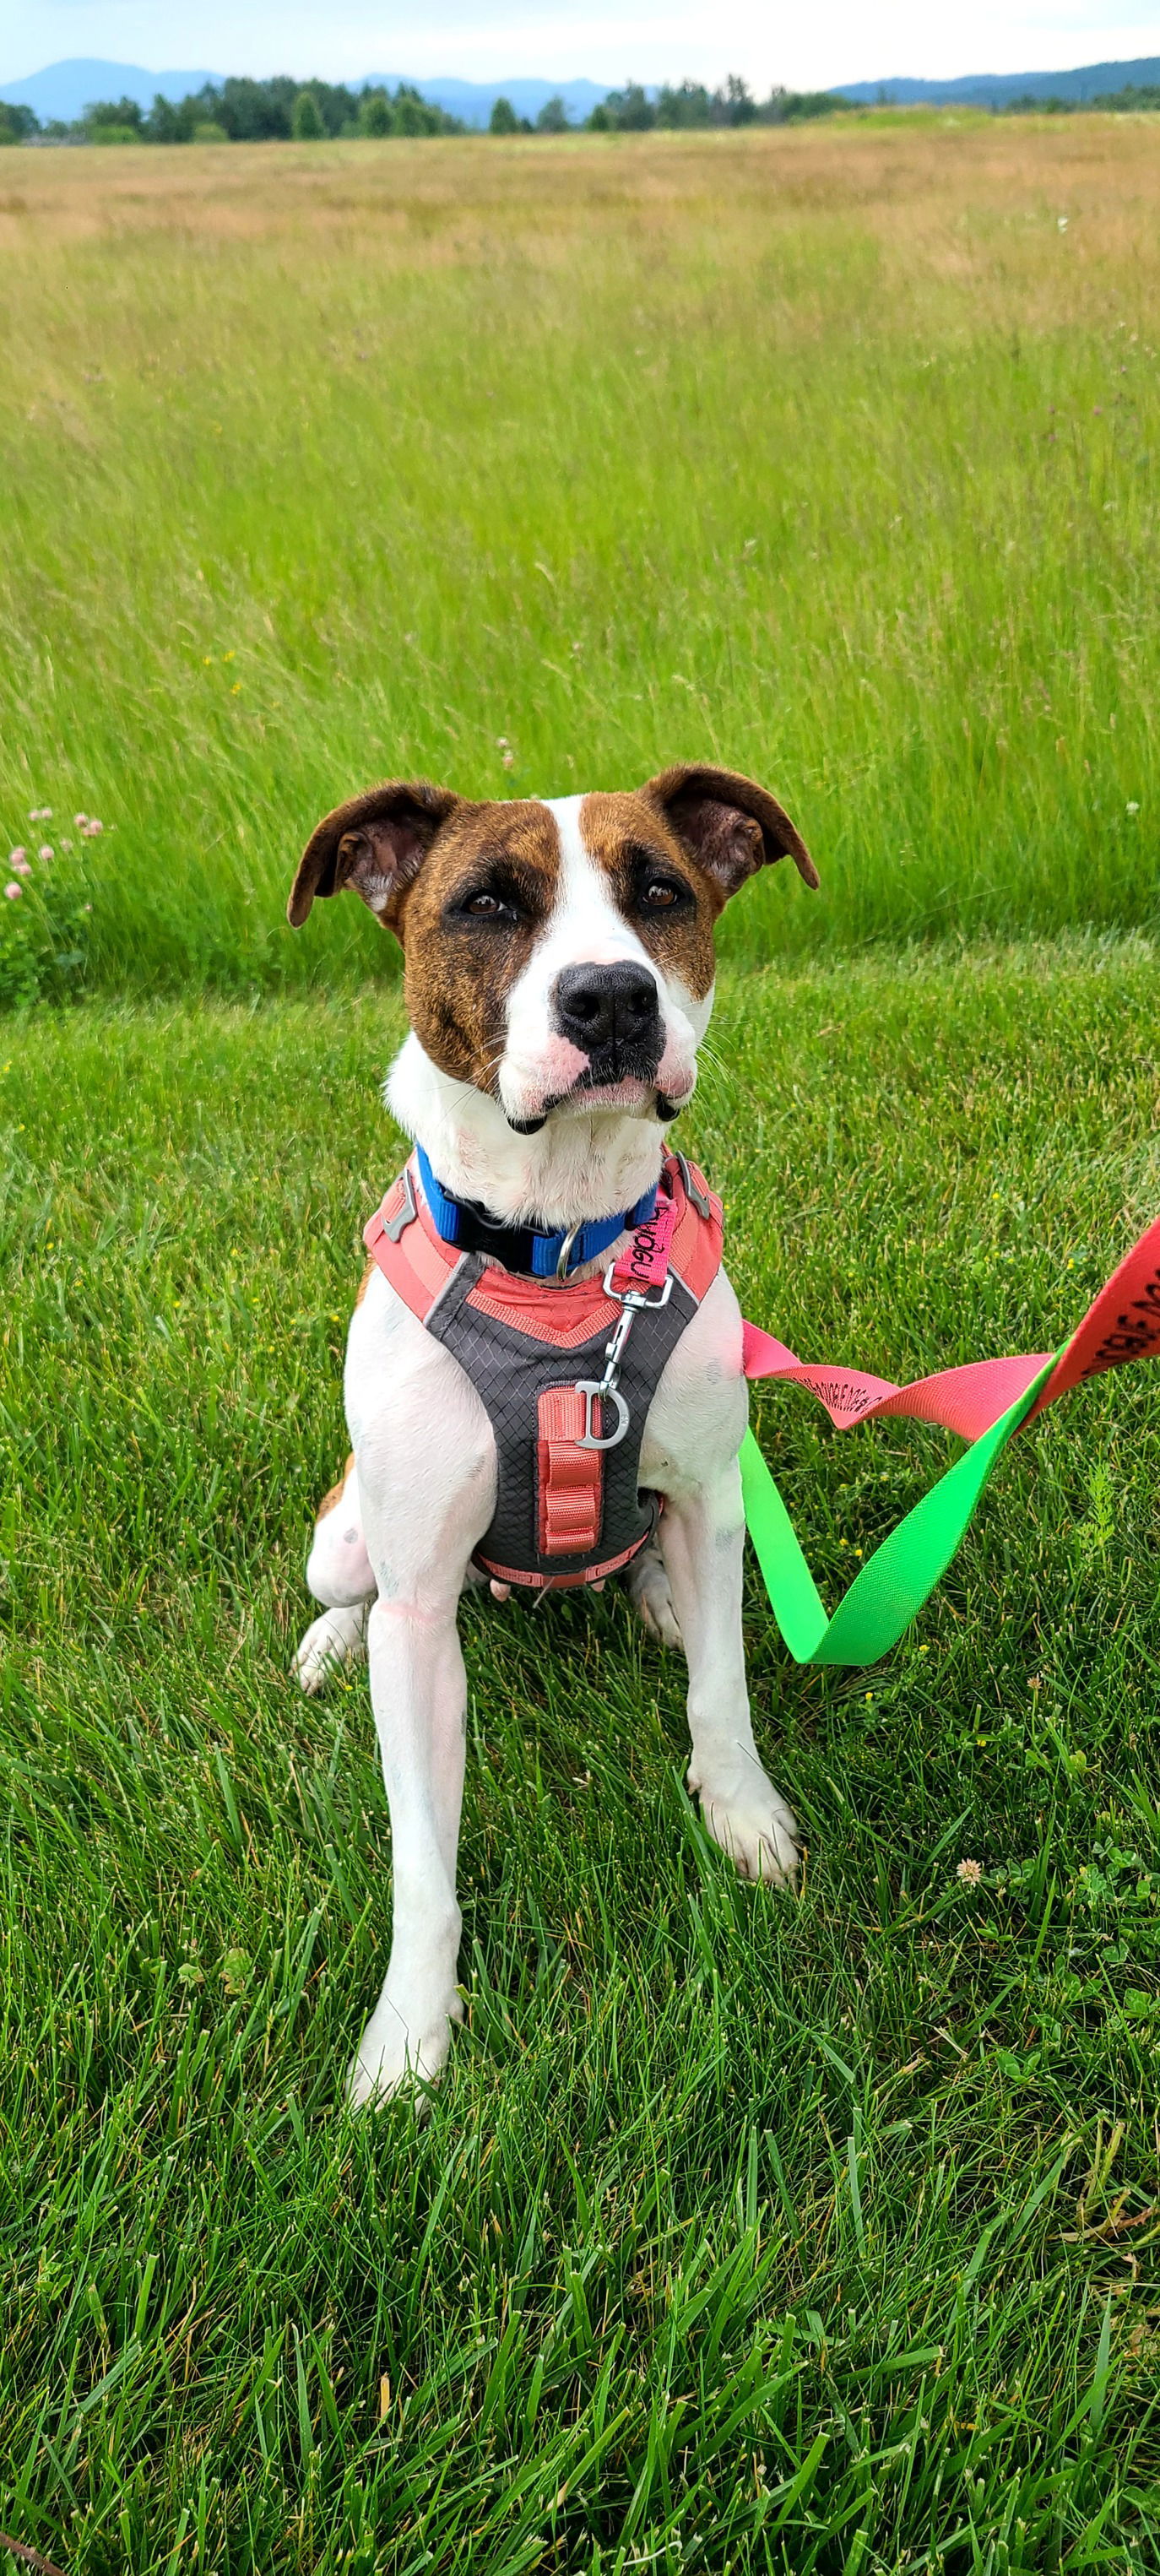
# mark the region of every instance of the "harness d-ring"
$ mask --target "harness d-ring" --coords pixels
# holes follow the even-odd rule
[[[618,1445],[625,1436],[630,1418],[630,1410],[627,1402],[615,1387],[595,1381],[576,1381],[576,1392],[582,1395],[585,1403],[584,1432],[577,1439],[575,1445],[581,1449],[608,1450]],[[618,1417],[616,1426],[612,1433],[604,1437],[598,1437],[592,1432],[593,1401],[610,1402],[616,1406]]]

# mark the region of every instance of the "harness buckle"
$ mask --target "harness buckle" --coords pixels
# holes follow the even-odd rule
[[[409,1162],[402,1172],[403,1200],[393,1217],[384,1226],[384,1232],[390,1241],[397,1244],[405,1228],[416,1219],[417,1210],[411,1170]]]
[[[683,1152],[677,1152],[674,1158],[678,1165],[687,1198],[704,1221],[711,1220],[712,1206],[708,1196],[693,1180],[688,1160]]]

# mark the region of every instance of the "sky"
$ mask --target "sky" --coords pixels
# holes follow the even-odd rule
[[[1160,0],[976,0],[969,11],[932,10],[929,0],[799,0],[614,0],[429,0],[422,10],[390,0],[260,0],[0,0],[0,79],[18,79],[66,56],[91,56],[142,64],[151,69],[201,67],[260,75],[280,70],[339,79],[382,71],[489,81],[503,76],[586,77],[613,85],[630,76],[649,82],[688,76],[715,83],[728,71],[740,72],[762,93],[775,82],[802,89],[896,74],[947,78],[970,72],[1057,69],[1160,52]]]

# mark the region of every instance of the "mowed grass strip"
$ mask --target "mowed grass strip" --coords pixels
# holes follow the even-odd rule
[[[354,2122],[340,2105],[344,2068],[387,1959],[391,1850],[364,1675],[308,1705],[289,1684],[311,1510],[343,1451],[338,1371],[364,1221],[399,1154],[374,1092],[401,1020],[391,999],[82,1011],[29,1024],[3,1064],[3,2053],[0,2059],[0,2526],[80,2576],[133,2571],[628,2569],[1153,2569],[1158,2549],[1160,1786],[1155,1746],[1160,1376],[1142,1367],[1083,1391],[1008,1455],[950,1579],[900,1652],[873,1673],[802,1672],[787,1662],[754,1583],[746,1623],[759,1741],[804,1824],[809,1858],[797,1900],[742,1886],[705,1839],[684,1793],[683,1666],[648,1647],[620,1596],[464,1610],[471,1699],[462,1863],[468,2020],[425,2124],[406,2105]],[[726,1192],[730,1264],[747,1310],[801,1348],[897,1373],[1060,1340],[1159,1200],[1152,949],[1095,943],[727,980],[687,1142]],[[829,1599],[954,1445],[900,1425],[834,1438],[806,1399],[763,1393],[759,1426]]]
[[[201,150],[10,154],[0,215],[0,311],[11,360],[0,389],[0,832],[24,841],[29,807],[96,811],[117,833],[91,852],[90,976],[108,987],[290,987],[364,974],[364,947],[341,907],[295,943],[279,923],[286,866],[320,813],[375,775],[427,773],[478,796],[634,784],[678,757],[718,759],[773,784],[819,852],[825,900],[796,906],[780,935],[797,952],[895,937],[1156,923],[1159,483],[1160,132],[1155,121],[1082,118],[965,127]],[[724,933],[738,955],[757,954],[776,894],[762,887]]]

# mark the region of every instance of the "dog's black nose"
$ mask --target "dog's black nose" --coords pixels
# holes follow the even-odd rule
[[[592,1057],[625,1053],[659,1056],[660,1026],[658,987],[645,968],[627,962],[612,964],[586,964],[563,969],[556,982],[555,1015],[558,1032]]]

